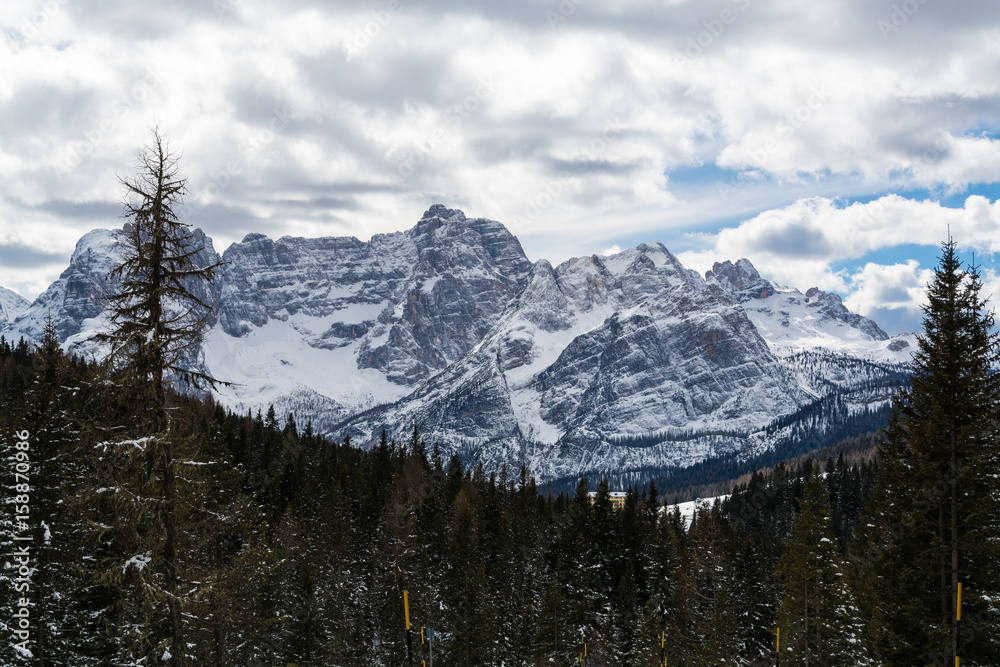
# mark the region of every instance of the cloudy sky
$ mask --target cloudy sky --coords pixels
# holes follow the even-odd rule
[[[704,271],[715,261],[748,257],[764,275],[782,284],[838,291],[854,310],[872,316],[890,332],[917,329],[922,290],[949,225],[965,256],[983,264],[991,291],[1000,296],[992,254],[1000,249],[1000,4],[992,0],[591,0],[422,1],[178,0],[158,4],[114,0],[3,0],[0,11],[0,284],[33,299],[64,269],[77,239],[91,228],[119,225],[121,190],[115,176],[132,174],[137,151],[156,124],[183,158],[190,222],[208,232],[220,251],[252,231],[278,236],[354,235],[360,238],[411,227],[430,203],[439,202],[503,222],[520,238],[530,258],[554,261],[660,239],[689,267]]]

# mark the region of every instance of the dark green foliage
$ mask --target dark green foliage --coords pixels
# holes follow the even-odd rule
[[[1000,631],[995,614],[1000,584],[1000,489],[997,472],[1000,461],[1000,439],[996,423],[1000,393],[1000,347],[992,315],[981,296],[982,280],[975,266],[964,271],[951,240],[943,246],[940,263],[928,292],[928,303],[924,309],[924,329],[914,361],[911,388],[899,394],[880,455],[881,464],[877,488],[854,552],[864,612],[877,621],[869,626],[869,641],[877,657],[892,664],[952,661],[957,653],[971,664],[991,664],[1000,659]],[[957,584],[963,583],[963,627],[956,623]]]
[[[400,664],[406,653],[401,591],[409,591],[415,655],[420,656],[419,627],[435,627],[435,664],[575,665],[585,636],[591,665],[658,665],[660,632],[664,632],[670,665],[750,664],[768,654],[776,617],[775,566],[794,528],[797,503],[814,464],[755,475],[722,504],[701,510],[690,527],[676,512],[665,511],[654,487],[627,491],[623,509],[613,509],[604,479],[593,488],[584,480],[572,496],[539,495],[528,469],[515,476],[464,469],[455,457],[447,468],[417,434],[408,434],[405,448],[386,435],[368,452],[321,438],[272,413],[233,415],[209,400],[201,401],[166,393],[176,421],[178,572],[187,592],[183,631],[191,663],[210,665],[246,664],[353,665]],[[139,490],[156,487],[140,457],[123,456],[104,436],[121,414],[101,387],[103,370],[65,358],[65,372],[82,374],[72,406],[87,422],[62,445],[94,452],[74,459],[85,484],[65,484],[53,497],[79,516],[72,531],[52,531],[60,543],[53,556],[117,563],[116,568],[52,568],[73,605],[60,611],[82,619],[51,640],[54,664],[112,664],[125,648],[148,651],[143,623],[165,628],[163,609],[137,589],[158,585],[155,570],[120,565],[137,554],[155,551],[158,533],[145,522]],[[854,526],[871,469],[835,465],[835,506],[843,526]],[[25,380],[12,405],[26,407],[36,375],[48,366],[42,349],[7,368]],[[96,492],[125,474],[130,483],[116,493]],[[0,368],[21,353],[0,348]],[[90,575],[117,571],[115,580]],[[24,408],[2,405],[14,416]]]
[[[591,667],[661,665],[661,647],[671,667],[773,664],[774,630],[780,620],[786,652],[781,664],[804,664],[808,636],[810,665],[932,664],[952,637],[941,611],[941,564],[951,533],[942,529],[942,509],[950,509],[950,453],[937,450],[941,397],[919,376],[898,404],[876,463],[857,453],[870,448],[872,437],[852,440],[819,461],[806,458],[747,473],[725,500],[704,505],[688,518],[666,506],[653,483],[627,489],[623,508],[612,506],[609,480],[577,480],[572,493],[540,495],[529,470],[491,474],[464,467],[456,455],[444,466],[438,445],[427,446],[416,427],[408,434],[384,434],[369,451],[331,441],[272,409],[237,416],[212,402],[165,390],[173,465],[176,573],[185,661],[200,665],[403,665],[408,652],[401,593],[408,591],[415,664],[429,657],[419,629],[435,627],[434,660],[439,665],[577,666],[585,642]],[[38,350],[0,340],[0,425],[6,435],[22,427],[31,430],[37,478],[29,527],[36,538],[33,610],[45,631],[33,634],[30,661],[4,642],[1,664],[96,665],[162,663],[164,639],[176,636],[166,598],[162,522],[163,467],[146,437],[116,435],[137,429],[133,412],[108,387],[115,371],[63,356],[51,335]],[[963,366],[980,388],[962,395],[969,401],[987,401],[984,409],[963,406],[958,482],[970,491],[961,500],[961,574],[967,586],[962,648],[971,664],[993,664],[994,622],[987,596],[996,594],[997,481],[987,472],[1000,469],[993,437],[992,384],[996,378]],[[9,560],[0,577],[1,623],[12,617],[14,580]],[[17,454],[9,436],[1,442],[5,492],[11,495]],[[0,544],[10,554],[17,526],[9,513],[0,518]],[[991,341],[982,319],[967,340]]]
[[[800,511],[796,518],[792,538],[779,563],[777,572],[782,588],[781,603],[778,612],[778,627],[782,628],[782,660],[784,664],[851,667],[871,664],[864,644],[861,640],[863,626],[854,603],[854,597],[848,585],[833,529],[833,514],[826,485],[818,469],[813,467],[799,500]]]

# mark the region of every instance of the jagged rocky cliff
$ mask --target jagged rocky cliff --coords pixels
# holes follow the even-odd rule
[[[351,434],[358,445],[370,442],[384,428],[399,435],[418,425],[428,438],[492,469],[526,463],[543,479],[679,467],[722,453],[773,447],[784,431],[774,425],[833,395],[847,395],[857,410],[884,403],[908,353],[905,340],[890,340],[874,323],[847,310],[835,294],[778,288],[762,278],[747,260],[718,264],[704,277],[684,268],[661,244],[644,244],[609,257],[576,258],[554,267],[544,260],[530,264],[516,238],[501,224],[435,204],[410,230],[371,238],[270,238],[252,233],[222,253],[226,263],[209,295],[219,304],[217,320],[203,344],[199,362],[214,375],[236,384],[219,392],[222,401],[239,410],[275,407],[281,415],[293,411],[299,424],[310,418],[316,430],[336,436]],[[85,340],[103,325],[101,296],[109,291],[108,275],[115,262],[116,231],[97,230],[83,237],[62,277],[2,331],[9,337],[37,339],[50,313],[66,346],[98,354]],[[210,239],[193,230],[201,262],[217,259]]]

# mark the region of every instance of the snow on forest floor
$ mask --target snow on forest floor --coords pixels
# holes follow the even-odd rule
[[[717,500],[721,502],[728,498],[728,494],[716,497],[697,499],[693,501],[689,501],[673,505],[666,506],[666,510],[671,512],[675,509],[679,510],[685,525],[690,526],[697,509],[709,509]]]

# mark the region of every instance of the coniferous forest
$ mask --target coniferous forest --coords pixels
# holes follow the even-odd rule
[[[177,593],[182,612],[182,635],[189,664],[391,665],[406,661],[402,592],[407,589],[416,659],[420,656],[419,627],[435,627],[434,659],[441,665],[568,664],[576,662],[585,637],[591,664],[660,665],[662,631],[670,665],[770,664],[779,614],[785,585],[810,558],[786,547],[810,549],[802,498],[808,497],[811,529],[829,540],[823,564],[838,572],[876,474],[874,465],[848,466],[841,460],[758,474],[725,501],[706,506],[689,521],[667,508],[654,487],[630,490],[622,510],[613,509],[606,484],[582,481],[575,495],[540,495],[527,469],[492,476],[442,457],[415,432],[401,440],[384,440],[370,452],[317,437],[290,416],[233,414],[211,401],[170,394],[176,469]],[[4,423],[31,431],[33,563],[30,664],[103,665],[159,662],[172,639],[162,552],[165,537],[155,474],[147,474],[148,439],[114,437],[122,425],[102,368],[63,356],[52,336],[39,349],[0,343]],[[4,616],[15,614],[14,578],[7,569]],[[821,585],[824,596],[849,596],[834,580]],[[20,664],[14,640],[6,644],[3,664]],[[840,636],[860,635],[857,618],[844,620]],[[15,528],[7,515],[5,549],[10,552]],[[16,447],[6,447],[5,460],[16,460]],[[782,641],[794,642],[793,620]]]
[[[445,456],[418,432],[386,435],[368,451],[320,437],[292,415],[233,413],[212,401],[206,389],[221,380],[184,371],[185,352],[207,308],[186,286],[191,278],[211,280],[211,267],[193,268],[170,205],[184,188],[158,140],[141,179],[129,182],[132,255],[126,252],[107,359],[99,363],[65,355],[50,324],[40,345],[0,340],[0,414],[5,502],[0,533],[5,556],[0,616],[5,636],[0,663],[7,665],[403,665],[432,657],[441,667],[483,665],[773,665],[826,665],[907,665],[1000,665],[1000,444],[996,435],[998,341],[976,267],[963,267],[951,240],[944,245],[925,311],[925,327],[907,390],[901,390],[874,462],[850,464],[843,459],[774,466],[686,518],[651,484],[629,489],[623,507],[615,508],[605,480],[581,480],[574,493],[540,494],[529,469],[486,472]]]

